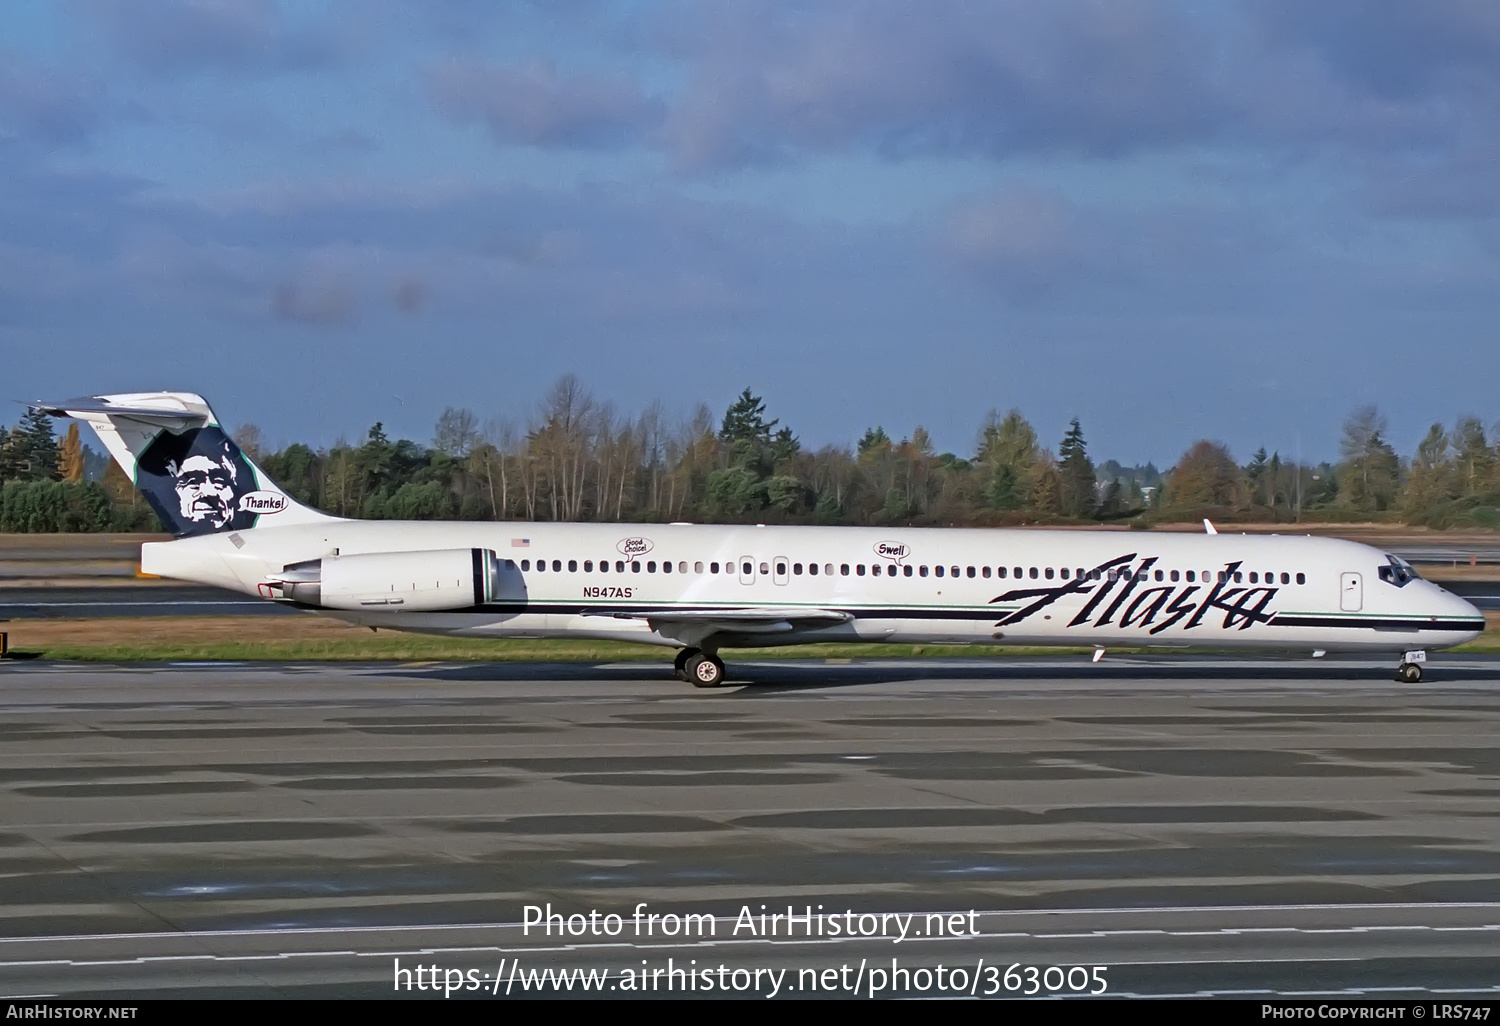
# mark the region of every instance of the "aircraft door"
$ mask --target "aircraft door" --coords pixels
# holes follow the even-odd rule
[[[1347,612],[1359,612],[1362,608],[1362,576],[1358,573],[1346,572],[1341,575],[1341,610]]]
[[[773,582],[777,585],[786,585],[789,580],[789,567],[787,557],[776,557],[773,561]]]
[[[754,584],[756,579],[755,572],[755,563],[753,557],[747,555],[740,557],[739,563],[740,577],[740,583],[747,585]]]

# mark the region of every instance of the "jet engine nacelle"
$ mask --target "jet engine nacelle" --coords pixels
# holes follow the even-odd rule
[[[284,599],[328,609],[371,611],[377,610],[430,612],[466,609],[489,602],[494,594],[498,563],[492,551],[477,548],[360,554],[332,556],[287,567],[282,573],[272,575],[263,589],[278,589]]]

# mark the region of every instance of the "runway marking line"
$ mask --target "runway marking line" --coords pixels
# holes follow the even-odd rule
[[[207,953],[187,953],[175,955],[146,955],[123,959],[56,959],[0,961],[0,969],[51,966],[90,967],[188,961],[242,962],[334,957],[387,958],[394,956],[428,956],[436,954],[537,954],[549,952],[595,952],[607,948],[638,950],[732,947],[759,944],[799,947],[869,941],[868,937],[770,940],[764,937],[740,940],[728,938],[671,944],[639,944],[612,942],[593,945],[571,943],[528,947],[480,946],[363,951],[348,949],[278,952],[250,955],[226,955]],[[1141,966],[1168,966],[1210,964],[1262,964],[1270,962],[1316,961],[1329,962],[1358,961],[1366,956],[1327,956],[1315,958],[1244,958],[1132,960],[1115,964]],[[1099,934],[1038,935],[1022,934],[982,935],[975,937],[938,937],[910,938],[912,942],[953,941],[1023,937],[1038,939],[1078,939]],[[224,931],[212,933],[196,933],[191,936],[226,936],[252,934],[306,933],[315,931],[293,929],[276,931]],[[1202,936],[1205,932],[1139,931],[1118,931],[1113,935],[1128,935],[1149,932],[1167,936]],[[1336,933],[1367,932],[1360,930],[1306,930],[1290,928],[1257,932]],[[124,937],[182,937],[188,934],[131,934]],[[1246,931],[1225,930],[1217,931],[1220,935],[1238,935]],[[375,928],[348,928],[354,930],[379,930]],[[85,936],[76,939],[99,939]]]
[[[1193,906],[1162,906],[1062,909],[1023,909],[975,910],[975,916],[1060,916],[1250,912],[1326,911],[1386,911],[1390,910],[1427,911],[1471,909],[1500,909],[1500,901],[1492,902],[1431,902]],[[523,926],[520,921],[459,924],[408,924],[336,927],[295,927],[229,930],[176,931],[0,937],[1,944],[176,938],[242,937],[384,932],[397,933],[420,931],[517,929]],[[1300,932],[1298,927],[1238,927],[1224,929],[1218,932]],[[1397,926],[1371,926],[1364,929],[1438,929],[1433,927]],[[1030,935],[1013,933],[987,933],[980,936],[999,938]],[[944,915],[957,914],[950,910],[923,914]],[[715,918],[732,924],[734,915]],[[1485,929],[1500,929],[1496,924]]]

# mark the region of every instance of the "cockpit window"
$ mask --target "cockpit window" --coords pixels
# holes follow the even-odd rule
[[[1381,580],[1400,588],[1414,580],[1420,579],[1414,568],[1408,563],[1398,557],[1388,554],[1387,558],[1391,562],[1378,568],[1378,574]]]

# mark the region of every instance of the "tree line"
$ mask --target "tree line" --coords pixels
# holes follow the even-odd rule
[[[297,500],[337,515],[369,519],[426,519],[968,526],[1125,521],[1140,525],[1205,516],[1228,520],[1391,520],[1437,527],[1500,525],[1500,445],[1492,445],[1479,418],[1462,416],[1451,429],[1435,423],[1410,457],[1399,456],[1387,438],[1388,424],[1375,407],[1357,409],[1345,422],[1338,461],[1308,465],[1262,448],[1241,465],[1220,442],[1196,440],[1171,469],[1093,461],[1078,418],[1051,449],[1019,410],[993,411],[981,422],[973,454],[938,453],[921,425],[898,440],[877,424],[850,446],[804,447],[792,429],[769,417],[765,401],[746,388],[719,418],[701,403],[686,419],[672,420],[657,402],[635,416],[622,415],[568,374],[554,385],[525,424],[481,420],[470,409],[445,409],[428,444],[390,437],[378,422],[358,444],[342,442],[317,450],[301,442],[272,449],[256,425],[242,425],[232,433],[245,452]],[[46,415],[32,411],[0,442],[0,531],[159,530],[159,525],[122,472],[81,444],[75,422],[60,444]]]

